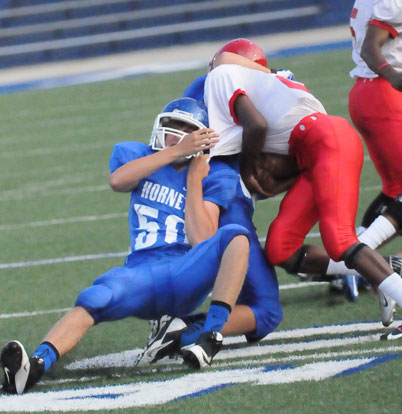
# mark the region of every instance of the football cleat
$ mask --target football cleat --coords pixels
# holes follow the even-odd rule
[[[346,275],[344,276],[345,282],[345,293],[347,298],[352,301],[355,302],[358,300],[359,292],[358,288],[359,284],[359,276],[355,275]]]
[[[379,338],[382,340],[394,340],[402,338],[402,325],[400,325],[390,332],[384,334]]]
[[[396,273],[401,276],[402,276],[402,257],[398,256],[394,256],[390,255],[392,256],[384,256],[384,258],[389,264],[395,273]]]
[[[186,347],[182,348],[181,352],[184,362],[189,368],[198,370],[207,367],[211,365],[213,357],[219,352],[222,347],[223,337],[221,333],[214,331],[210,331],[208,332],[204,332],[198,339],[195,344],[192,344]]]
[[[38,357],[34,357],[28,358],[27,354],[22,344],[18,341],[15,340],[8,343],[3,347],[0,358],[2,368],[4,376],[3,391],[9,394],[21,394],[29,389],[39,381],[44,372],[44,363],[42,359]]]
[[[152,364],[165,357],[173,354],[179,351],[179,342],[181,333],[187,329],[187,326],[183,320],[179,318],[175,318],[171,316],[165,315],[158,320],[151,323],[151,333],[149,337],[148,342],[142,353],[138,358],[136,362],[136,366],[143,366]]]
[[[388,326],[393,322],[393,316],[396,304],[396,302],[390,297],[386,294],[378,290],[378,297],[380,305],[382,317],[382,322],[383,326],[387,327]]]

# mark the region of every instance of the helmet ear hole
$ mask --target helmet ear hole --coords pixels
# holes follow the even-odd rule
[[[268,64],[266,56],[263,50],[254,42],[250,40],[243,38],[238,38],[232,40],[228,42],[215,54],[214,59],[221,54],[225,52],[229,52],[240,55],[249,59],[265,67],[268,67]]]
[[[166,126],[168,125],[171,119],[168,117],[163,117],[160,122],[161,126],[165,127]]]

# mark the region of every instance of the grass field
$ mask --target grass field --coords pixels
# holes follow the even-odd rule
[[[167,102],[179,96],[200,71],[148,76],[82,86],[27,92],[0,96],[0,241],[0,345],[17,338],[32,352],[50,327],[74,302],[78,292],[89,285],[95,277],[122,263],[129,244],[127,220],[128,195],[113,193],[107,186],[108,162],[114,143],[127,140],[147,141],[155,116]],[[362,293],[357,303],[348,302],[344,296],[330,293],[327,285],[300,285],[296,278],[278,269],[284,318],[279,330],[260,344],[247,346],[239,337],[227,344],[212,368],[204,373],[191,373],[176,363],[140,370],[132,367],[133,356],[145,343],[148,333],[148,323],[133,319],[96,326],[74,350],[55,365],[34,392],[16,397],[0,396],[0,412],[59,410],[81,412],[97,410],[103,413],[258,413],[266,412],[312,414],[317,413],[397,413],[400,409],[399,381],[402,364],[402,343],[379,342],[379,336],[383,332],[378,303],[371,293]],[[351,65],[350,50],[300,56],[271,61],[271,66],[290,68],[324,104],[329,113],[348,117],[347,100],[352,82],[348,75]],[[367,205],[380,190],[380,182],[371,162],[366,159],[362,176],[358,224]],[[262,238],[278,207],[280,197],[258,203],[254,220]],[[398,238],[381,250],[385,253],[402,251]],[[318,243],[320,238],[310,237],[309,242]],[[64,390],[61,394],[49,391]],[[133,353],[118,354],[129,350]]]

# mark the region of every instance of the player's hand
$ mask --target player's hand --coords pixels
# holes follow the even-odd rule
[[[242,180],[251,194],[257,194],[265,198],[274,196],[274,194],[265,191],[259,182],[257,178],[258,174],[258,168],[259,160],[254,160],[243,158],[241,162],[240,168]]]
[[[202,151],[208,150],[214,147],[219,140],[218,137],[219,136],[213,129],[209,128],[203,128],[186,135],[175,147],[178,157],[184,157],[192,155]]]
[[[197,156],[192,159],[190,164],[189,169],[188,175],[199,180],[201,180],[205,178],[208,174],[210,169],[209,163],[208,161],[209,157],[208,153],[203,155]]]
[[[397,72],[391,76],[389,80],[393,88],[397,89],[397,90],[402,92],[402,73]]]

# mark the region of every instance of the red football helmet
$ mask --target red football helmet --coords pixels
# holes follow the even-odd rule
[[[269,67],[267,61],[265,54],[261,48],[254,42],[244,38],[237,38],[239,39],[234,39],[225,44],[215,55],[211,63],[215,60],[217,56],[218,56],[224,52],[229,52],[240,55],[249,59],[265,67]]]

